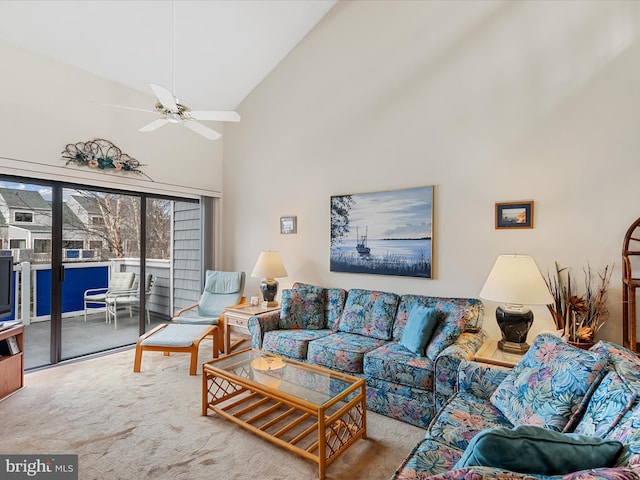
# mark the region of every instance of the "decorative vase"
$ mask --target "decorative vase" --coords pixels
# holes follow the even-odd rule
[[[571,341],[567,340],[567,343],[576,347],[584,350],[588,350],[594,345],[594,341],[588,342],[579,342]]]

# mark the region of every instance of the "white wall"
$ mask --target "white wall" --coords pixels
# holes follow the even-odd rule
[[[437,2],[362,1],[339,2],[327,16],[240,106],[243,122],[226,127],[224,151],[224,268],[244,269],[249,275],[261,249],[280,250],[290,276],[279,281],[284,289],[296,280],[347,288],[357,287],[445,296],[477,296],[497,255],[504,253],[532,254],[545,274],[556,262],[579,271],[589,263],[595,268],[616,263],[610,291],[611,320],[599,337],[621,342],[621,310],[620,251],[626,229],[640,214],[640,205],[635,197],[640,176],[640,87],[640,2]],[[434,280],[384,276],[329,272],[329,196],[406,188],[435,184],[434,229]],[[535,228],[531,230],[494,230],[495,202],[535,200]],[[298,215],[298,235],[279,235],[279,216]],[[553,325],[545,307],[537,308],[532,335]],[[496,304],[487,301],[486,329],[494,336],[500,336],[493,315]],[[246,295],[257,294],[259,279],[248,279]]]
[[[137,132],[138,128],[156,119],[154,114],[102,106],[110,104],[152,109],[155,101],[151,92],[144,94],[92,75],[81,70],[59,63],[0,42],[0,173],[34,174],[45,171],[51,179],[59,175],[75,175],[93,184],[107,184],[138,189],[141,176],[132,175],[95,173],[88,168],[66,169],[61,154],[67,144],[102,138],[112,141],[124,152],[144,164],[143,171],[156,182],[152,189],[164,189],[163,193],[179,193],[172,186],[216,192],[222,191],[222,140],[210,141],[183,127],[170,125],[151,133]],[[24,171],[15,168],[12,160],[26,162]]]

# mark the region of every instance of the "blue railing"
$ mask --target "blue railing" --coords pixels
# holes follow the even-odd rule
[[[51,266],[46,264],[32,264],[26,262],[14,265],[12,308],[12,313],[1,321],[18,319],[27,324],[33,321],[49,320],[51,313]],[[62,285],[62,316],[69,317],[82,314],[84,310],[84,293],[87,289],[104,288],[108,286],[109,271],[138,271],[139,265],[135,259],[115,259],[107,262],[76,262],[64,264],[64,281]],[[170,283],[170,260],[152,260],[152,265],[147,267],[156,277],[155,288],[149,303],[150,310],[160,314],[170,316],[170,298],[166,297],[171,294]]]
[[[84,291],[90,288],[106,288],[108,284],[109,266],[84,266],[80,268],[65,268],[64,281],[62,285],[62,314],[66,313],[80,311],[84,309]],[[51,311],[51,269],[36,270],[36,283],[35,287],[36,297],[35,310],[36,317],[50,315]]]

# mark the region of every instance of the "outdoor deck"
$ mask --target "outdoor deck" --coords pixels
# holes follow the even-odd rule
[[[139,336],[137,310],[133,310],[133,318],[124,311],[118,315],[118,328],[114,329],[114,323],[106,324],[104,311],[88,314],[86,324],[82,315],[63,319],[62,336],[62,344],[63,360],[74,358],[135,344]],[[25,326],[24,343],[24,358],[26,370],[50,365],[50,321],[40,321]],[[165,323],[169,321],[168,317],[151,312],[151,325],[147,324],[148,330],[161,323]]]

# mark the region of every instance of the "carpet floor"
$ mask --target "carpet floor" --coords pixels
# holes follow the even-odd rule
[[[141,373],[132,373],[134,350],[120,352],[25,374],[25,388],[0,402],[3,433],[0,437],[0,451],[4,454],[79,454],[79,479],[180,479],[189,480],[212,479],[252,479],[293,480],[319,478],[316,464],[270,443],[215,415],[201,416],[202,379],[200,365],[196,376],[188,376],[189,355],[176,354],[166,357],[158,352],[144,352]],[[425,430],[367,411],[367,439],[358,440],[327,468],[327,480],[388,479],[417,442],[424,437]],[[200,347],[200,363],[210,360],[211,343],[205,340]]]

